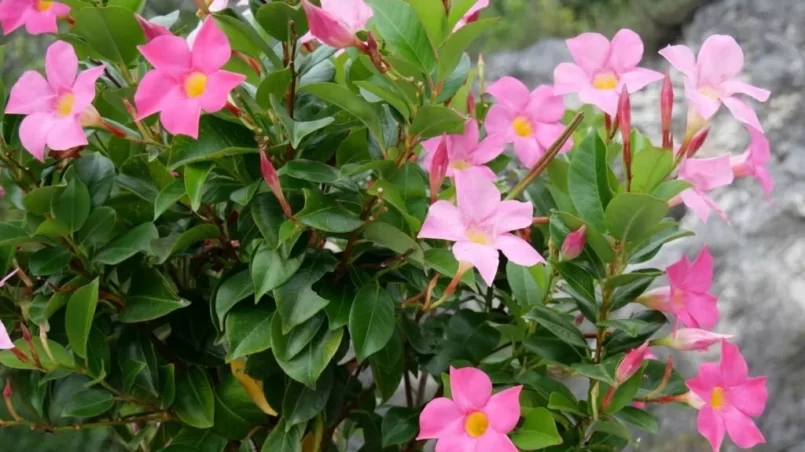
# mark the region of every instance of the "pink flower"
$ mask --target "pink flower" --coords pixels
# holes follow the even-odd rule
[[[554,71],[554,91],[558,96],[577,92],[582,103],[593,104],[611,116],[615,116],[620,92],[625,85],[629,93],[633,93],[664,77],[661,73],[637,67],[643,56],[644,47],[641,38],[633,31],[626,29],[620,29],[610,42],[604,35],[596,33],[584,33],[574,38],[567,40],[567,44],[576,63],[561,63]]]
[[[714,211],[726,221],[726,215],[710,197],[705,193],[716,188],[728,185],[733,182],[734,178],[729,156],[725,155],[715,158],[693,159],[685,159],[680,166],[678,178],[693,183],[692,187],[682,192],[679,196],[682,202],[706,223],[711,210]]]
[[[490,136],[496,136],[503,139],[505,143],[513,143],[519,159],[527,167],[531,168],[564,131],[564,127],[560,122],[564,114],[565,108],[561,97],[557,96],[551,86],[541,85],[530,93],[523,83],[513,77],[503,77],[488,88],[488,92],[496,98],[496,104],[490,110],[487,116],[485,125]],[[561,153],[573,148],[570,139],[563,147]]]
[[[70,7],[62,3],[46,0],[0,0],[0,25],[5,36],[24,25],[27,32],[33,35],[58,32],[57,19],[69,15]]]
[[[316,39],[334,48],[343,48],[355,46],[360,47],[364,44],[356,37],[356,33],[364,29],[368,20],[373,16],[373,10],[361,0],[321,0],[321,8],[315,6],[306,0],[302,1],[307,16],[310,31],[301,38],[302,44]]]
[[[457,260],[476,266],[487,285],[492,285],[498,268],[499,259],[498,250],[502,251],[508,259],[519,265],[532,266],[545,261],[528,242],[509,232],[532,226],[533,207],[531,203],[515,201],[501,201],[501,196],[495,184],[477,171],[463,171],[456,174],[456,181],[458,208],[450,202],[442,200],[431,205],[419,234],[419,238],[448,240],[456,242],[453,246],[452,251]]]
[[[454,32],[466,25],[473,22],[477,21],[480,15],[480,11],[485,8],[489,6],[489,0],[477,0],[470,8],[465,14],[456,24],[452,32]]]
[[[420,417],[420,432],[417,439],[438,439],[435,452],[471,452],[478,451],[517,452],[516,448],[507,435],[516,425],[520,417],[520,407],[519,398],[522,386],[513,387],[492,395],[492,380],[483,372],[474,368],[466,368],[458,369],[450,367],[450,387],[453,400],[443,397],[437,398],[428,403],[423,410]]]
[[[639,347],[627,352],[625,356],[617,368],[615,378],[619,384],[622,384],[631,378],[640,368],[644,360],[649,358],[649,354],[653,356],[649,348],[649,343],[646,342]]]
[[[686,96],[696,111],[706,119],[711,118],[718,110],[723,102],[736,119],[762,132],[762,127],[753,109],[748,105],[734,96],[736,94],[745,94],[763,103],[768,100],[771,92],[734,79],[744,65],[744,56],[741,48],[732,37],[723,35],[714,35],[707,38],[700,49],[697,60],[690,48],[683,45],[669,46],[658,52],[664,57],[678,70],[684,74]]]
[[[135,102],[140,120],[160,111],[160,119],[166,130],[173,134],[182,134],[197,138],[201,112],[214,113],[224,108],[228,100],[229,93],[246,79],[245,76],[220,69],[230,58],[231,48],[227,39],[212,19],[207,19],[202,26],[196,41],[191,49],[186,41],[176,36],[162,36],[154,39],[145,45],[139,46],[140,51],[155,69],[148,72],[142,80],[135,94]]]
[[[686,385],[692,392],[693,403],[699,410],[697,421],[698,430],[710,443],[714,452],[720,449],[726,432],[739,448],[749,448],[765,443],[765,439],[751,418],[759,416],[764,412],[767,398],[766,377],[748,378],[748,365],[736,345],[722,341],[722,363],[705,363],[700,366],[698,376],[686,381]]]
[[[422,146],[427,151],[422,165],[431,173],[434,169],[434,157],[438,148],[443,140],[446,145],[448,166],[446,176],[455,177],[455,173],[472,168],[477,168],[480,174],[483,174],[490,179],[495,179],[495,174],[485,164],[497,157],[503,152],[505,143],[499,137],[488,137],[479,143],[479,127],[474,119],[470,119],[466,122],[464,135],[448,135],[444,137],[438,137],[423,141]]]
[[[15,269],[0,280],[0,288],[4,286],[10,278],[11,278],[18,273],[19,269]]]
[[[752,176],[759,182],[768,198],[774,187],[774,183],[766,167],[770,158],[770,146],[769,141],[762,132],[751,127],[747,127],[751,137],[750,145],[746,152],[739,156],[731,157],[731,164],[734,177]]]
[[[147,42],[149,42],[154,39],[161,36],[168,36],[172,35],[169,29],[161,25],[149,21],[138,14],[135,14],[135,18],[143,31]]]
[[[717,297],[709,293],[713,277],[713,259],[706,245],[692,264],[686,255],[675,263],[669,266],[666,270],[670,286],[661,287],[650,291],[641,297],[638,301],[653,309],[671,313],[676,316],[675,331],[679,323],[686,327],[712,329],[718,321],[719,313],[717,306]]]
[[[735,336],[713,333],[702,329],[692,328],[681,328],[665,337],[654,341],[652,341],[652,345],[661,345],[678,350],[685,351],[690,351],[694,350],[701,351],[707,351],[711,346],[724,340],[732,339]]]
[[[586,231],[586,225],[583,225],[582,227],[566,236],[561,248],[560,254],[563,261],[572,260],[579,256],[583,251],[586,241],[585,237]]]
[[[20,125],[20,138],[25,149],[41,162],[44,158],[45,146],[58,151],[86,145],[87,141],[80,123],[80,114],[90,107],[95,95],[95,83],[104,70],[103,65],[78,73],[78,59],[72,46],[62,41],[57,41],[48,47],[45,58],[45,70],[47,79],[36,71],[26,71],[11,89],[9,100],[5,113],[27,115]]]
[[[1,320],[0,320],[0,350],[10,350],[15,348],[13,342],[9,336],[7,331]]]

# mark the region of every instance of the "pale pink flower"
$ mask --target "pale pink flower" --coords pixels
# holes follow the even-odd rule
[[[41,162],[44,158],[45,147],[58,151],[88,144],[80,122],[80,116],[91,104],[95,97],[95,83],[105,68],[100,66],[78,73],[78,59],[72,46],[63,41],[57,41],[48,47],[45,58],[45,70],[47,79],[36,71],[26,71],[12,87],[5,113],[27,115],[20,125],[20,139],[25,149]]]
[[[694,328],[681,328],[663,338],[652,341],[652,345],[660,345],[683,351],[707,351],[711,346],[724,340],[732,339],[735,336],[715,333],[706,330]]]
[[[766,377],[749,378],[747,364],[736,345],[722,341],[722,358],[720,363],[704,363],[700,366],[698,375],[685,383],[692,392],[689,397],[690,403],[699,409],[697,424],[698,430],[710,443],[714,452],[719,452],[726,432],[738,448],[749,448],[765,443],[765,438],[751,418],[760,416],[764,411],[767,399]]]
[[[564,125],[560,122],[564,115],[565,108],[561,97],[557,96],[551,86],[541,85],[530,93],[523,83],[513,77],[503,77],[487,88],[487,92],[496,98],[496,103],[489,111],[486,118],[485,125],[489,135],[501,138],[507,143],[513,143],[518,157],[525,167],[532,167],[564,131]],[[567,141],[560,151],[565,152],[573,147],[572,139]]]
[[[561,258],[563,261],[572,260],[579,256],[583,251],[586,241],[586,225],[585,225],[567,235],[562,245],[560,253]]]
[[[669,266],[666,270],[670,286],[661,287],[648,292],[637,300],[650,308],[670,313],[676,316],[674,330],[680,323],[685,327],[712,329],[718,321],[719,313],[717,306],[717,297],[709,293],[712,284],[713,274],[713,259],[706,245],[692,264],[686,255],[675,263]]]
[[[631,378],[640,368],[643,362],[651,353],[648,342],[644,342],[640,347],[630,350],[625,356],[619,365],[616,370],[615,378],[618,384],[622,384]]]
[[[523,386],[516,386],[494,394],[491,379],[483,372],[474,368],[464,368],[458,369],[450,367],[450,387],[453,400],[443,397],[434,399],[427,404],[420,415],[420,431],[417,440],[438,439],[435,452],[473,452],[477,451],[518,452],[516,448],[507,435],[518,423],[520,416],[520,405],[519,398]]]
[[[10,338],[6,329],[1,320],[0,322],[0,350],[10,350],[16,347],[15,346]]]
[[[736,94],[744,94],[762,102],[767,101],[770,95],[769,91],[747,84],[736,79],[744,64],[744,57],[742,49],[732,37],[724,35],[714,35],[707,38],[699,51],[698,60],[689,47],[682,45],[669,46],[658,52],[664,57],[679,71],[684,74],[686,96],[695,110],[706,119],[712,118],[723,103],[736,119],[761,131],[763,130],[755,112],[749,105],[735,97]]]
[[[664,77],[661,73],[638,67],[643,55],[644,47],[642,40],[636,33],[628,29],[622,29],[616,33],[611,42],[603,35],[596,33],[584,33],[574,38],[567,40],[567,44],[576,63],[560,63],[554,71],[554,91],[558,96],[577,92],[581,101],[586,104],[592,104],[611,116],[615,117],[620,93],[625,86],[629,93],[633,93]]]
[[[450,135],[434,138],[424,141],[422,145],[426,152],[423,164],[427,171],[432,172],[434,156],[440,144],[444,141],[446,146],[448,166],[446,175],[453,178],[457,172],[473,168],[477,168],[479,172],[483,174],[490,179],[495,179],[495,174],[485,164],[493,160],[503,152],[505,144],[499,137],[489,137],[479,142],[479,126],[473,118],[466,121],[465,130],[462,135]]]
[[[774,182],[766,167],[770,159],[770,144],[768,138],[761,132],[751,127],[747,127],[751,137],[751,141],[749,147],[745,153],[731,158],[731,164],[734,177],[753,176],[760,184],[768,198],[774,188]]]
[[[7,282],[10,279],[14,276],[19,272],[19,269],[15,269],[0,280],[0,288],[2,288]]]
[[[229,93],[246,79],[244,75],[222,70],[222,66],[227,63],[231,55],[231,48],[227,38],[212,19],[207,19],[202,26],[196,41],[191,49],[186,41],[176,36],[162,36],[154,39],[145,45],[139,46],[140,51],[155,69],[148,72],[141,81],[134,98],[139,120],[159,112],[161,121],[166,130],[173,134],[182,134],[197,138],[201,112],[213,113],[223,109],[228,101]]]
[[[679,194],[679,198],[686,206],[700,217],[702,221],[707,222],[710,212],[714,211],[727,222],[727,216],[706,193],[716,188],[731,184],[734,178],[729,155],[724,155],[716,158],[690,159],[684,160],[680,166],[678,178],[690,182],[693,186]]]
[[[356,37],[356,33],[364,29],[368,20],[373,16],[373,10],[362,0],[321,0],[321,8],[317,7],[306,0],[302,1],[308,20],[309,32],[300,39],[303,44],[313,40],[318,40],[327,45],[336,48],[343,48],[355,46],[360,47],[364,44]]]
[[[456,24],[452,32],[454,32],[466,25],[473,22],[477,21],[480,15],[480,11],[485,8],[489,6],[489,0],[477,0],[464,15]]]
[[[475,170],[457,172],[456,181],[458,208],[450,202],[442,200],[431,205],[419,234],[419,238],[446,240],[456,242],[451,250],[458,261],[467,263],[476,267],[487,284],[492,286],[499,264],[499,256],[498,251],[502,251],[510,261],[523,266],[532,266],[544,261],[537,251],[527,242],[510,232],[532,226],[533,204],[511,200],[501,201],[501,195],[494,183]]]
[[[138,14],[135,14],[135,18],[143,31],[147,43],[154,39],[161,36],[168,36],[172,35],[169,29],[161,25],[159,25],[144,18]]]
[[[46,0],[0,0],[0,25],[5,36],[24,25],[27,32],[33,35],[58,32],[57,19],[69,15],[70,7],[62,3]]]

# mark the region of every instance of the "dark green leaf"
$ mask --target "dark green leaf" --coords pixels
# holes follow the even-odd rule
[[[376,283],[364,285],[359,291],[356,296],[351,309],[349,323],[349,329],[359,363],[369,356],[383,348],[392,336],[394,329],[394,303],[389,293]]]
[[[120,7],[110,6],[103,8],[86,8],[78,9],[74,16],[76,24],[71,28],[73,32],[81,37],[96,51],[107,59],[113,62],[128,65],[140,56],[137,46],[145,43],[145,38],[142,30],[131,11]]]
[[[497,24],[498,18],[491,18],[470,23],[465,25],[450,35],[444,42],[439,50],[439,61],[437,71],[437,79],[442,82],[449,77],[454,71],[458,65],[464,52],[471,43],[484,33]]]
[[[648,324],[642,320],[630,319],[616,319],[614,320],[600,321],[596,324],[601,327],[605,327],[617,329],[625,332],[635,338],[640,330]]]
[[[284,354],[287,347],[287,336],[282,336],[281,328],[276,328],[277,323],[275,319],[272,331],[272,350],[279,365],[288,376],[310,388],[315,388],[319,377],[338,350],[342,342],[344,330],[342,328],[331,331],[327,328],[322,326],[310,342],[306,345],[302,351],[292,358],[286,358]],[[279,330],[279,334],[275,333]]]
[[[266,244],[261,244],[259,248],[255,251],[251,265],[250,270],[255,290],[255,299],[258,301],[267,293],[282,285],[290,279],[299,269],[305,257],[304,253],[301,253],[297,256],[290,258],[284,258],[280,252],[272,249]]]
[[[114,185],[115,169],[114,165],[111,160],[100,154],[97,153],[83,154],[75,163],[75,167],[77,175],[86,185],[91,197],[91,206],[96,207],[102,205],[108,198]]]
[[[594,380],[600,381],[613,386],[617,385],[617,382],[606,364],[577,363],[579,364],[573,364],[572,369],[578,374]]]
[[[618,310],[627,304],[633,301],[645,292],[657,276],[656,271],[648,268],[648,271],[638,270],[632,273],[623,276],[632,275],[634,278],[622,285],[620,285],[614,290],[611,306],[612,311]],[[621,281],[613,280],[613,284]]]
[[[537,265],[530,267],[521,266],[509,261],[506,267],[506,271],[507,279],[512,290],[512,294],[521,306],[525,307],[542,303],[547,287],[547,276],[545,273],[545,267],[541,265]]]
[[[190,302],[181,298],[174,292],[166,278],[156,269],[148,268],[143,268],[135,275],[130,289],[126,295],[125,305],[119,316],[119,320],[124,323],[136,323],[148,321],[160,318],[176,310],[189,306]]]
[[[214,424],[214,395],[205,372],[201,368],[192,366],[178,376],[176,388],[176,397],[174,405],[177,415],[182,422],[196,428],[211,428]]]
[[[284,165],[279,171],[280,175],[287,175],[297,179],[306,180],[318,183],[333,183],[339,178],[339,174],[336,169],[324,163],[302,159],[295,159]]]
[[[641,345],[658,331],[662,327],[668,322],[665,315],[657,311],[641,311],[634,315],[632,319],[646,322],[646,325],[639,329],[637,336],[633,336],[626,332],[620,331],[616,331],[603,343],[608,355],[624,352]]]
[[[158,232],[153,223],[149,222],[138,225],[116,238],[97,253],[93,260],[97,263],[109,265],[117,265],[129,258],[142,251],[148,250],[152,240],[158,238]]]
[[[652,147],[646,147],[635,154],[632,161],[632,181],[631,186],[632,192],[641,193],[650,193],[672,172],[674,161],[674,154],[671,150]]]
[[[230,312],[225,321],[225,330],[229,348],[226,359],[229,361],[266,350],[271,347],[271,326],[274,310],[265,304],[255,306],[245,305],[237,307]]]
[[[519,449],[528,451],[541,449],[562,443],[562,437],[559,435],[554,418],[550,411],[544,408],[534,408],[525,418],[521,427],[512,434],[512,440]]]
[[[254,287],[248,270],[244,270],[227,277],[218,288],[215,299],[215,311],[217,315],[220,326],[223,328],[226,315],[235,305],[250,295],[254,294]]]
[[[541,326],[547,329],[563,341],[571,345],[587,348],[587,343],[580,331],[566,318],[557,313],[552,309],[542,306],[534,306],[530,312],[523,316],[526,319],[535,321]]]
[[[157,264],[163,264],[173,255],[182,250],[187,248],[191,245],[211,239],[217,238],[221,235],[217,225],[210,224],[201,224],[180,233],[176,232],[166,237],[157,239],[151,242],[150,248],[152,252],[156,257]]]
[[[424,139],[440,136],[443,134],[459,134],[463,133],[465,124],[465,119],[454,110],[450,108],[436,105],[427,105],[419,110],[409,130],[409,134]]]
[[[406,255],[409,260],[418,264],[424,266],[424,252],[417,242],[405,233],[387,223],[377,222],[372,222],[363,231],[363,237],[370,241],[390,249],[401,255]]]
[[[79,417],[86,418],[98,416],[110,410],[115,404],[114,396],[106,390],[91,388],[73,394],[68,402],[63,408],[62,416],[69,417]]]
[[[393,50],[408,62],[414,65],[422,72],[428,74],[433,70],[436,59],[433,46],[429,40],[426,32],[421,21],[409,4],[401,0],[371,0],[366,2],[374,10],[373,23],[382,37]]]
[[[624,193],[615,197],[607,208],[606,213],[606,222],[607,230],[616,238],[624,242],[635,242],[645,237],[666,215],[669,209],[668,203],[649,195],[633,193]]]
[[[85,184],[75,176],[68,184],[60,196],[52,198],[52,203],[51,210],[55,218],[65,226],[69,232],[74,232],[79,230],[84,224],[88,218],[91,206],[90,194]]]
[[[65,319],[65,324],[67,336],[71,347],[76,354],[85,359],[87,355],[87,343],[98,300],[99,282],[97,278],[89,284],[80,288],[74,292],[67,304]]]
[[[45,276],[53,274],[65,269],[68,265],[72,257],[70,253],[63,248],[50,247],[41,249],[32,255],[29,261],[29,269],[34,276]]]
[[[251,204],[251,211],[255,223],[260,230],[270,249],[275,249],[280,245],[279,233],[281,225],[285,222],[286,218],[283,212],[280,204],[272,193],[262,193],[256,195]]]
[[[384,415],[382,423],[382,447],[387,447],[405,443],[413,438],[419,430],[418,420],[419,412],[406,407],[393,407]]]
[[[600,232],[606,231],[605,217],[604,213],[612,197],[608,179],[608,169],[606,157],[606,147],[596,131],[591,131],[574,151],[572,156],[568,174],[568,184],[569,194],[580,218]]]
[[[401,331],[395,329],[394,333],[389,341],[380,351],[373,354],[368,359],[381,401],[385,402],[392,398],[400,387],[400,383],[403,377],[405,365],[405,360],[404,339]]]
[[[211,115],[203,115],[200,121],[198,139],[181,135],[174,137],[171,148],[168,154],[168,169],[173,170],[183,165],[204,161],[217,160],[227,156],[256,152],[257,148],[253,132],[243,126],[229,122]]]
[[[319,312],[328,304],[328,300],[324,299],[313,290],[312,285],[335,268],[336,260],[331,254],[322,252],[308,257],[302,266],[287,282],[275,289],[273,294],[277,305],[278,312],[282,321],[283,333],[287,333],[296,326],[301,324]]]
[[[620,419],[641,429],[653,434],[657,434],[659,431],[659,426],[654,416],[647,412],[631,406],[626,406],[616,413],[616,416]]]
[[[290,86],[292,78],[290,67],[268,73],[260,84],[257,91],[255,98],[259,105],[265,108],[271,107],[271,97],[278,99],[283,99],[286,91]]]
[[[154,221],[156,221],[162,214],[185,196],[185,186],[181,180],[174,180],[173,182],[162,189],[157,196],[154,205]]]
[[[258,425],[266,421],[265,415],[249,396],[247,392],[234,376],[226,375],[216,388],[215,393],[214,426],[212,430],[230,440],[240,440],[248,436],[249,432]]]
[[[94,209],[90,214],[86,222],[77,235],[78,241],[83,244],[89,246],[94,246],[103,243],[111,235],[117,220],[117,215],[114,209],[105,206],[101,206]]]
[[[206,164],[201,163],[197,164],[190,164],[185,167],[184,174],[185,189],[190,200],[193,211],[197,211],[200,207],[204,190],[204,184],[213,167],[211,164]]]
[[[306,15],[300,4],[294,7],[282,2],[269,2],[258,9],[255,16],[256,20],[270,36],[280,41],[284,42],[289,40],[289,21],[294,21],[296,33],[299,38],[306,33],[308,28]]]
[[[452,252],[446,249],[432,248],[425,251],[425,258],[427,266],[450,278],[454,277],[458,270],[459,265]],[[465,284],[471,287],[475,287],[475,272],[471,271],[465,273],[461,280]]]
[[[305,427],[304,425],[295,425],[287,429],[285,419],[281,419],[279,423],[274,427],[264,443],[261,452],[302,452],[302,438]]]
[[[302,91],[313,95],[346,111],[365,124],[376,139],[383,143],[384,137],[379,117],[377,113],[369,103],[357,95],[342,86],[332,83],[313,83],[303,87]]]
[[[354,289],[348,285],[344,284],[336,287],[327,285],[321,289],[322,296],[329,301],[325,308],[325,312],[328,318],[329,329],[333,330],[348,325],[351,308],[355,295]]]
[[[303,423],[313,418],[324,409],[333,387],[333,372],[332,368],[327,368],[316,383],[315,388],[311,388],[296,382],[291,382],[285,392],[282,404],[282,413],[286,423],[286,429],[294,425]]]
[[[363,221],[356,215],[342,206],[333,198],[329,197],[318,191],[304,189],[305,202],[305,206],[297,215],[297,219],[302,223],[310,227],[327,232],[340,233],[345,233],[353,231],[363,225]]]
[[[568,399],[563,395],[559,393],[555,392],[550,394],[548,406],[549,409],[567,412],[582,416],[586,416],[587,414],[580,410],[577,403]]]
[[[23,199],[23,205],[26,211],[33,214],[41,216],[50,213],[53,198],[58,199],[65,188],[64,186],[45,186],[43,187],[34,189],[26,194]]]

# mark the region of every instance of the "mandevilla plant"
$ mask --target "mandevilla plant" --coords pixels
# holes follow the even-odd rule
[[[679,403],[698,409],[698,429],[718,451],[726,435],[743,449],[765,442],[752,419],[762,414],[767,399],[765,378],[752,378],[732,336],[712,332],[719,318],[716,296],[710,292],[714,262],[707,248],[662,270],[644,266],[666,243],[692,235],[668,217],[669,206],[682,202],[705,221],[711,211],[724,215],[707,193],[742,176],[754,176],[769,193],[769,146],[755,112],[738,95],[765,101],[770,93],[736,80],[744,60],[739,45],[727,35],[707,38],[697,57],[683,45],[660,51],[684,77],[689,111],[686,132],[676,145],[670,128],[674,93],[669,77],[640,67],[644,46],[634,31],[622,30],[611,40],[591,32],[566,41],[575,60],[556,67],[555,84],[530,90],[512,77],[487,83],[482,64],[474,68],[464,49],[496,21],[476,19],[486,0],[391,0],[251,1],[248,5],[198,1],[198,17],[139,17],[146,0],[0,0],[0,24],[5,32],[52,33],[57,40],[44,53],[44,73],[27,71],[11,86],[2,121],[2,183],[10,209],[0,224],[0,362],[7,367],[1,427],[21,426],[45,432],[107,426],[126,450],[285,451],[422,451],[435,444],[436,452],[622,450],[632,441],[632,428],[658,432],[650,404]],[[750,131],[749,151],[738,157],[694,158],[721,103]],[[629,94],[662,80],[661,147],[632,128]],[[722,350],[720,364],[706,363],[687,381],[651,349],[704,350],[716,345]],[[561,95],[576,93],[586,107],[567,112]],[[567,387],[570,375],[587,383]],[[649,289],[667,275],[668,286]]]

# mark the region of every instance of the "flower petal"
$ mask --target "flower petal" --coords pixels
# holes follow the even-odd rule
[[[663,79],[664,75],[656,71],[642,68],[635,68],[627,72],[624,72],[621,76],[621,81],[626,87],[629,93],[633,93],[642,89],[646,86],[659,80]]]
[[[704,95],[689,81],[686,80],[685,85],[685,95],[695,109],[703,118],[708,119],[715,115],[721,105],[721,100],[712,98]]]
[[[733,407],[728,407],[720,413],[727,431],[731,440],[740,448],[745,449],[752,448],[757,445],[765,443],[765,438],[751,418]]]
[[[607,63],[610,56],[610,41],[604,36],[597,33],[583,33],[578,36],[567,40],[566,42],[571,53],[575,61],[588,75],[593,76],[599,71],[606,69]]]
[[[705,405],[700,410],[697,419],[697,427],[699,431],[710,443],[714,452],[718,452],[720,450],[725,434],[725,429],[723,420],[718,415],[711,406]]]
[[[754,417],[762,415],[765,408],[768,397],[767,384],[766,377],[759,377],[755,378],[748,378],[745,382],[738,385],[727,388],[727,401],[746,415]]]
[[[502,251],[507,258],[512,262],[518,265],[529,267],[545,262],[544,258],[526,241],[512,234],[504,234],[496,237],[495,247]]]
[[[726,97],[722,99],[722,101],[736,119],[741,122],[753,127],[762,132],[763,130],[762,126],[754,110],[746,103],[734,97]]]
[[[72,112],[80,112],[87,108],[93,101],[96,95],[95,88],[95,84],[104,71],[104,66],[102,65],[81,72],[77,76],[72,89],[72,93],[75,99]]]
[[[45,113],[35,113],[25,117],[20,125],[19,134],[22,145],[27,151],[40,161],[44,161],[44,153],[48,135],[55,124],[54,118],[51,114]]]
[[[478,146],[479,136],[479,128],[477,122],[471,118],[465,122],[465,129],[463,134],[449,136],[452,146],[448,149],[448,153],[450,160],[457,159],[462,159],[466,160],[471,152],[473,150]]]
[[[192,65],[193,69],[199,70],[210,76],[228,62],[231,56],[231,49],[230,44],[226,36],[217,25],[214,19],[208,18],[204,22],[193,44],[191,52]]]
[[[466,414],[476,411],[482,410],[490,400],[492,393],[492,382],[486,373],[473,367],[455,368],[451,366],[449,372],[451,393],[454,401],[461,411]]]
[[[496,227],[497,232],[507,232],[527,228],[532,225],[534,208],[533,203],[511,200],[501,202],[496,213],[497,222]]]
[[[0,320],[0,350],[9,350],[15,347],[9,336],[5,327]]]
[[[498,136],[506,142],[511,142],[513,135],[512,123],[515,117],[515,113],[509,110],[508,108],[501,104],[496,104],[489,109],[484,125],[489,136]]]
[[[504,435],[512,430],[518,423],[520,416],[520,403],[519,399],[523,386],[515,386],[493,395],[483,410],[487,417],[491,426],[496,432]],[[490,450],[498,450],[496,449],[487,449]]]
[[[719,364],[706,362],[700,365],[698,375],[686,381],[687,387],[703,400],[710,400],[713,388],[722,384],[720,369]]]
[[[706,244],[700,252],[698,256],[691,266],[691,270],[688,274],[687,283],[687,289],[702,293],[708,292],[712,284],[713,276],[713,258]]]
[[[587,74],[580,66],[572,63],[561,63],[554,69],[554,93],[557,95],[563,95],[571,93],[578,93],[585,89],[592,88],[591,79],[591,75]]]
[[[612,117],[616,117],[619,95],[615,90],[599,90],[591,87],[581,91],[578,96],[583,103],[594,105],[604,112],[608,114]]]
[[[33,71],[25,71],[11,89],[8,103],[6,107],[6,113],[15,114],[28,114],[51,111],[55,94],[45,78],[40,73]]]
[[[520,81],[512,77],[506,76],[498,80],[487,88],[488,93],[495,97],[497,103],[507,108],[512,111],[517,111],[524,108],[529,98],[528,88]]]
[[[496,276],[499,264],[499,252],[494,246],[487,246],[468,241],[459,241],[453,246],[452,251],[456,259],[461,262],[466,262],[471,264],[477,269],[488,286],[492,285]]]
[[[488,430],[486,434],[478,438],[476,447],[475,448],[475,452],[517,452],[518,450],[507,435],[497,432]],[[458,448],[451,452],[461,452]]]
[[[734,78],[742,69],[744,62],[744,56],[742,50],[733,37],[726,35],[712,35],[706,39],[700,48],[697,61],[698,69],[698,82],[700,86],[718,87],[722,82]]]
[[[684,307],[684,313],[678,313],[681,322],[687,327],[708,329],[712,329],[718,321],[720,316],[717,304],[717,297],[708,293],[699,293],[689,292],[684,295],[685,304]]]
[[[536,131],[536,138],[541,147],[547,149],[551,147],[559,138],[563,134],[565,129],[565,125],[559,122],[551,124],[538,124]],[[573,141],[571,137],[565,143],[560,150],[560,153],[568,152],[573,146]]]
[[[669,45],[659,51],[659,54],[665,58],[676,69],[684,74],[695,82],[697,77],[698,69],[696,63],[696,59],[693,52],[689,47],[682,45]]]
[[[731,168],[730,159],[730,155],[723,155],[721,156],[712,158],[690,159],[685,160],[680,169],[680,177],[694,184],[696,189],[703,192],[710,191],[717,188],[731,184],[735,178]]]
[[[27,16],[23,16],[23,20],[25,24],[25,28],[28,33],[32,35],[38,35],[47,33],[52,34],[58,33],[57,16],[51,13],[38,13],[29,11]]]
[[[162,110],[166,99],[176,100],[180,98],[180,88],[176,81],[161,70],[151,70],[141,80],[134,97],[135,104],[137,111],[137,119],[141,120],[149,116]]]
[[[565,106],[562,97],[555,95],[552,87],[547,85],[540,85],[535,90],[530,93],[528,103],[525,108],[531,118],[536,122],[551,123],[558,122],[563,118],[565,111]]]
[[[0,27],[2,27],[3,33],[4,35],[8,35],[24,24],[22,19],[28,5],[26,0],[7,0],[3,2],[0,2]]]
[[[748,366],[737,345],[735,345],[726,341],[722,341],[721,375],[725,385],[730,386],[738,385],[744,383],[748,378]]]
[[[770,96],[770,91],[736,80],[727,80],[720,85],[721,90],[725,95],[730,96],[737,94],[745,94],[761,102],[766,102]]]
[[[160,120],[167,131],[175,135],[182,134],[197,139],[201,112],[200,101],[183,98],[179,95],[175,95],[166,98],[163,102],[162,108],[160,116]]]
[[[148,43],[137,47],[141,53],[151,64],[154,68],[162,71],[171,77],[179,79],[183,78],[191,69],[191,54],[186,41],[180,37],[174,36],[161,36],[152,40]]]
[[[514,144],[515,152],[522,165],[528,168],[532,168],[544,154],[544,148],[539,143],[535,137],[522,137],[516,136],[514,139]]]
[[[622,74],[636,67],[640,62],[642,58],[644,50],[644,46],[642,40],[638,34],[631,30],[627,29],[621,29],[614,36],[611,43],[611,49],[609,61],[609,66],[617,72]]]
[[[481,226],[494,215],[501,200],[501,195],[498,189],[492,181],[480,176],[477,172],[464,171],[457,174],[455,181],[456,185],[458,207],[464,220],[467,225]]]
[[[430,206],[428,212],[417,238],[449,240],[452,241],[457,241],[464,238],[466,228],[462,220],[461,213],[458,208],[448,201],[441,200],[436,202]]]
[[[704,199],[704,195],[698,191],[692,188],[684,191],[679,195],[685,205],[700,218],[703,222],[707,222],[711,209],[710,204]]]
[[[465,433],[460,433],[441,437],[438,441],[435,448],[435,452],[474,452],[476,449],[477,439],[471,437]]]
[[[488,136],[477,145],[470,155],[470,161],[475,165],[480,165],[485,164],[493,160],[502,154],[505,149],[505,139],[500,136]]]
[[[227,103],[230,92],[246,80],[246,76],[232,72],[220,70],[213,73],[208,76],[206,89],[200,100],[202,109],[208,113],[212,113],[222,110]]]
[[[451,429],[454,423],[462,420],[463,414],[454,401],[443,397],[433,399],[427,404],[423,410],[419,419],[420,431],[417,440],[426,439],[437,438],[444,435],[445,431]]]
[[[52,150],[58,151],[67,150],[79,146],[83,146],[89,144],[77,117],[73,117],[59,118],[54,122],[52,127],[49,131],[47,137],[47,146]]]
[[[45,66],[48,82],[57,93],[63,90],[71,90],[73,86],[78,68],[78,58],[72,46],[64,41],[57,41],[48,47],[45,58]]]

